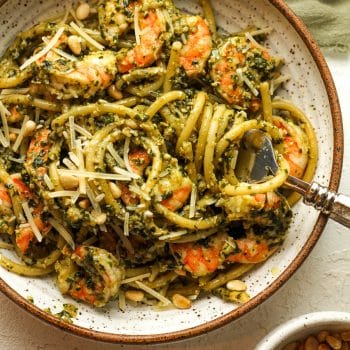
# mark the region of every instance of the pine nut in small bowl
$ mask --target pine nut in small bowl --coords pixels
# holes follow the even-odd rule
[[[255,350],[297,350],[301,349],[306,350],[331,350],[336,349],[341,350],[350,349],[350,313],[334,311],[323,311],[302,315],[290,320],[274,329],[256,346]]]

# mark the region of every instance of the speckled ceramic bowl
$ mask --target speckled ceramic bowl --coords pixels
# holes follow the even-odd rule
[[[245,277],[252,299],[241,307],[213,297],[200,299],[190,310],[176,310],[157,312],[148,307],[129,308],[124,314],[113,305],[100,311],[78,303],[79,313],[73,324],[63,323],[42,310],[49,307],[54,313],[62,310],[62,304],[73,300],[61,296],[51,278],[33,279],[20,277],[1,269],[0,289],[13,300],[31,313],[52,324],[81,336],[111,342],[136,343],[145,343],[173,341],[201,334],[223,325],[251,311],[280,287],[297,269],[309,253],[319,237],[327,221],[327,217],[298,202],[294,209],[295,216],[286,241],[282,249],[270,259]],[[252,24],[262,27],[271,26],[275,29],[269,38],[268,45],[272,51],[284,57],[286,61],[284,71],[293,77],[282,93],[306,112],[315,127],[319,142],[320,156],[315,179],[335,191],[338,187],[342,165],[343,137],[340,110],[334,85],[323,57],[314,41],[301,21],[290,11],[282,0],[223,0],[213,2],[218,24],[226,31],[233,32]],[[6,48],[17,33],[38,21],[62,10],[71,1],[63,0],[47,0],[43,1],[31,0],[0,0],[0,53]],[[194,13],[200,11],[197,1],[187,1],[183,0],[176,3],[182,8]],[[34,298],[34,304],[29,303],[26,299],[29,295]]]
[[[285,346],[292,342],[305,339],[308,335],[315,334],[323,330],[338,332],[348,330],[350,329],[350,313],[333,311],[325,311],[323,312],[317,312],[304,315],[295,318],[279,326],[268,334],[256,347],[255,350],[282,350],[284,346]]]

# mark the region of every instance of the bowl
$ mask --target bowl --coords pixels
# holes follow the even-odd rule
[[[323,311],[319,312],[311,313],[296,317],[279,326],[273,330],[256,346],[255,350],[282,350],[283,347],[294,341],[305,339],[308,335],[314,334],[314,335],[323,330],[336,332],[341,331],[350,330],[350,313],[334,311]]]
[[[286,240],[282,248],[265,263],[246,275],[244,279],[249,288],[248,292],[252,297],[250,301],[240,306],[213,297],[199,299],[190,310],[172,310],[158,312],[149,307],[128,308],[124,314],[114,306],[101,310],[92,309],[88,306],[76,303],[60,294],[51,278],[34,279],[21,277],[0,269],[0,290],[15,302],[32,314],[53,325],[78,335],[101,341],[125,343],[155,343],[178,340],[202,334],[226,324],[251,311],[269,297],[284,283],[288,280],[305,259],[319,238],[327,221],[327,216],[321,214],[299,202],[294,208],[294,218]],[[294,103],[306,112],[315,128],[318,139],[320,154],[315,180],[327,185],[334,191],[338,188],[341,172],[343,152],[343,139],[341,115],[336,92],[329,70],[321,53],[312,37],[303,24],[286,5],[283,0],[240,1],[223,0],[213,2],[218,25],[227,32],[234,32],[252,24],[262,27],[270,26],[274,29],[267,42],[272,52],[278,52],[283,55],[286,61],[283,71],[293,77],[286,85],[281,94],[289,97]],[[70,5],[70,0],[49,0],[45,1],[27,0],[0,0],[0,9],[2,16],[0,24],[0,53],[6,48],[18,32],[27,28],[37,22],[61,11],[64,5]],[[61,311],[63,303],[72,303],[78,306],[79,312],[72,324],[63,322],[44,310],[48,308],[52,311]],[[179,7],[193,13],[198,13],[200,9],[197,1],[183,1],[175,1]],[[28,297],[33,297],[34,303],[28,302]]]

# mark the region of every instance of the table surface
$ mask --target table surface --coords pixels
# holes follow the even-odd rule
[[[330,221],[315,248],[302,266],[282,288],[264,303],[249,314],[220,329],[194,339],[175,344],[150,346],[146,349],[227,349],[248,350],[253,349],[260,339],[276,326],[291,318],[308,312],[328,310],[350,311],[350,230]],[[47,325],[22,310],[0,293],[0,350],[35,349],[56,350],[60,349],[87,350],[135,349],[135,346],[123,346],[99,343],[79,338]],[[350,55],[343,54],[339,55],[326,54],[326,58],[333,75],[337,87],[343,115],[345,152],[344,163],[340,192],[350,195],[350,131]]]

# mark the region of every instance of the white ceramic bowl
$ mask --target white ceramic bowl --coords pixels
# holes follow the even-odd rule
[[[241,306],[225,302],[215,297],[200,299],[190,310],[176,310],[157,312],[149,307],[128,308],[125,313],[118,310],[116,306],[111,304],[109,308],[98,310],[78,303],[79,314],[72,325],[62,322],[42,310],[49,308],[55,312],[62,310],[62,303],[76,303],[71,299],[60,294],[51,277],[39,279],[21,277],[0,269],[0,290],[25,309],[49,323],[79,335],[110,342],[141,343],[172,341],[204,333],[223,325],[249,312],[272,294],[291,276],[304,260],[318,239],[327,221],[327,217],[298,202],[294,209],[295,215],[286,241],[281,250],[260,266],[245,276],[245,281],[249,287],[248,291],[252,298],[249,302]],[[268,44],[272,52],[284,56],[286,63],[283,71],[293,77],[286,85],[282,93],[308,114],[317,134],[320,154],[315,180],[336,190],[340,180],[343,150],[343,137],[340,110],[334,85],[325,61],[313,39],[303,24],[288,8],[283,0],[223,0],[212,1],[219,26],[228,32],[233,32],[252,24],[262,27],[271,26],[274,30],[269,37]],[[16,34],[40,20],[62,11],[64,7],[71,4],[71,0],[0,0],[0,55],[14,38]],[[181,0],[175,2],[181,8],[193,13],[198,13],[200,8],[197,0],[190,1]],[[28,296],[34,297],[34,305],[27,301]]]
[[[295,318],[279,326],[271,332],[256,346],[255,350],[282,350],[284,346],[294,341],[303,339],[311,334],[317,334],[320,330],[339,331],[350,330],[350,313],[333,311],[324,311],[322,312],[317,312],[303,315]]]

